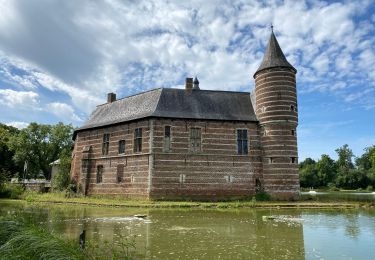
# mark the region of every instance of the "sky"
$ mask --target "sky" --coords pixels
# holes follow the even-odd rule
[[[76,127],[82,125],[96,106],[105,102],[107,93],[115,92],[119,98],[160,87],[182,88],[186,77],[198,76],[201,89],[251,92],[254,88],[253,75],[261,62],[270,33],[270,25],[274,24],[274,32],[288,60],[297,70],[297,82],[299,117],[299,125],[297,130],[300,161],[308,157],[318,159],[322,153],[337,159],[335,149],[347,143],[356,156],[360,156],[364,148],[375,144],[375,1],[294,1],[216,0],[168,1],[68,0],[64,1],[50,0],[0,0],[0,122],[22,128],[33,122],[52,124],[59,122],[70,123]]]

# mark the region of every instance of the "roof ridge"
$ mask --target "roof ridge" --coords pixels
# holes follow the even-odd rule
[[[100,104],[95,107],[103,106],[109,104],[115,103],[115,102],[123,100],[129,98],[143,94],[151,92],[158,90],[162,90],[164,88],[161,87],[157,88],[148,90],[138,93],[118,99],[117,100],[110,103],[107,102],[107,103]]]
[[[193,90],[199,92],[205,91],[208,92],[220,92],[229,93],[246,94],[250,94],[250,92],[240,91],[236,91],[220,90],[214,90],[204,89],[201,89],[197,90]],[[164,88],[164,87],[161,89],[172,90],[178,90],[185,91],[185,89],[177,88]]]

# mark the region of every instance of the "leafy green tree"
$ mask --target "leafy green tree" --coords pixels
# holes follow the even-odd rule
[[[356,158],[355,162],[358,169],[359,170],[364,171],[367,175],[368,182],[368,186],[370,189],[374,187],[375,187],[375,145],[374,145],[364,149],[365,152],[361,156]]]
[[[10,126],[5,125],[0,123],[0,178],[4,181],[12,177],[17,173],[22,171],[22,165],[20,164],[15,163],[12,159],[13,155],[14,157],[14,152],[10,150],[9,145],[9,141],[13,136],[17,135],[19,131],[17,128]]]
[[[301,187],[315,187],[319,186],[319,180],[317,175],[316,162],[312,159],[307,157],[304,161],[299,164],[299,168],[300,182]]]
[[[64,149],[60,154],[59,161],[60,159],[60,163],[59,165],[57,174],[53,177],[52,184],[52,188],[55,190],[62,191],[66,189],[70,183],[70,175],[71,155],[71,150],[69,149]]]
[[[9,139],[9,147],[14,153],[13,160],[19,164],[23,164],[27,161],[28,169],[28,174],[27,178],[36,178],[40,177],[49,178],[50,168],[50,163],[58,159],[64,150],[70,149],[73,142],[71,137],[74,128],[70,125],[64,125],[62,122],[55,125],[47,125],[32,123],[26,128],[21,130],[17,135]]]
[[[353,169],[354,167],[352,160],[354,156],[352,151],[347,144],[346,144],[341,147],[335,150],[338,155],[337,166],[340,168]]]
[[[351,189],[366,188],[368,185],[368,180],[367,176],[365,172],[357,169],[350,169],[345,172],[339,172],[339,173],[336,180],[336,185],[341,188],[347,189]],[[343,167],[342,170],[344,169]]]
[[[319,182],[319,186],[325,187],[332,183],[334,183],[336,177],[337,171],[336,165],[333,159],[331,159],[328,155],[324,154],[323,154],[320,159],[316,164],[317,174]]]

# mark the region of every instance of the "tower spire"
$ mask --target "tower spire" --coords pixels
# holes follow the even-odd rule
[[[268,43],[266,51],[261,64],[257,71],[255,72],[254,77],[259,72],[266,69],[279,67],[288,68],[292,69],[295,73],[297,72],[295,68],[288,62],[283,52],[280,47],[275,35],[273,31],[273,26],[271,23],[271,34]]]

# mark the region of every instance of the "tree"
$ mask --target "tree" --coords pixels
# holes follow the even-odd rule
[[[17,128],[10,126],[5,125],[0,123],[0,177],[3,181],[7,180],[12,177],[17,173],[22,171],[22,165],[15,163],[12,159],[13,155],[14,157],[14,152],[10,150],[9,145],[9,141],[12,137],[13,136],[17,135],[19,131]]]
[[[347,144],[346,144],[341,147],[335,150],[338,155],[337,166],[340,168],[353,169],[354,167],[352,160],[352,159],[354,156],[352,151]]]
[[[337,172],[337,170],[336,165],[333,159],[332,159],[328,156],[329,155],[323,154],[320,159],[316,164],[317,174],[319,182],[319,186],[328,186],[328,184],[333,183],[335,179]]]
[[[315,187],[319,186],[319,182],[317,174],[316,163],[313,159],[307,157],[304,161],[299,164],[299,168],[300,182],[301,187]]]
[[[368,186],[369,189],[373,189],[374,186],[375,188],[375,145],[374,145],[364,149],[365,153],[359,157],[357,157],[355,161],[358,170],[363,171],[367,174]]]
[[[71,137],[74,128],[70,125],[64,125],[62,122],[52,126],[34,123],[31,123],[27,128],[23,129],[9,140],[9,145],[14,154],[13,158],[15,162],[22,165],[27,161],[28,169],[28,178],[36,178],[40,177],[49,178],[50,168],[49,164],[59,158],[63,150],[69,150],[73,142]]]
[[[340,172],[336,180],[336,185],[339,187],[347,189],[351,189],[366,188],[368,184],[368,179],[365,172],[362,171],[357,169],[350,169],[346,172]]]

